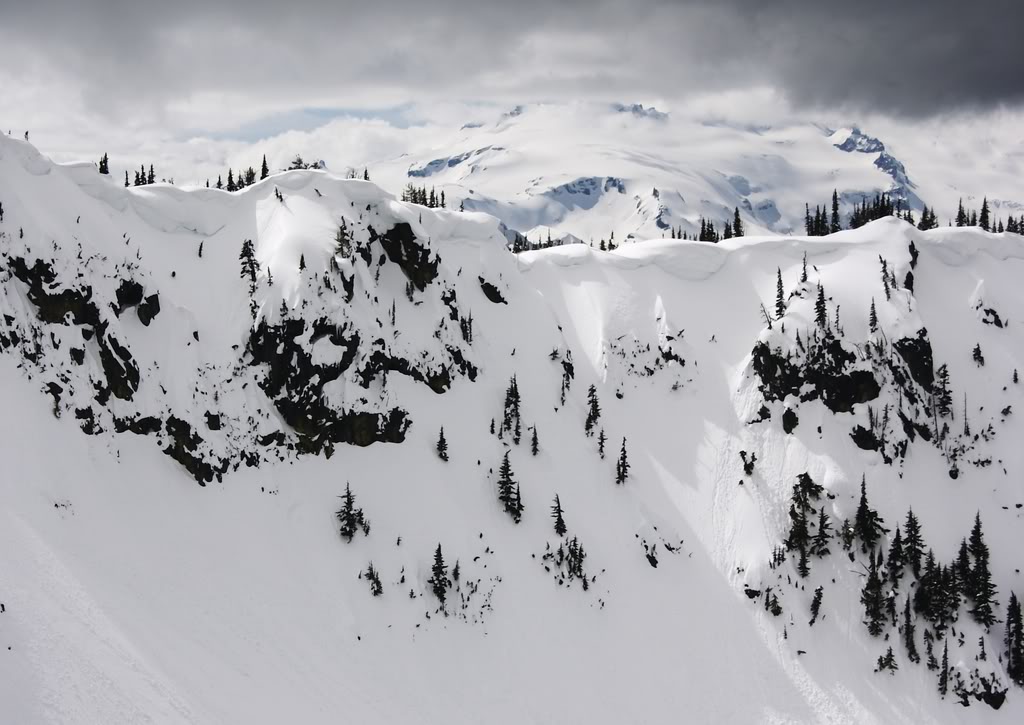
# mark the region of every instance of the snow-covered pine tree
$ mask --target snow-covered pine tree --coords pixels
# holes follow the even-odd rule
[[[775,305],[775,313],[776,319],[781,319],[785,315],[786,309],[783,283],[781,275],[781,268],[777,268],[777,287]]]
[[[1006,672],[1011,681],[1024,688],[1024,620],[1020,603],[1015,594],[1011,591],[1008,604],[1006,618],[1006,630],[1004,640],[1006,659]]]
[[[827,310],[823,286],[819,282],[817,290],[817,296],[815,304],[815,321],[818,327],[823,330],[827,329],[828,323]]]
[[[816,622],[820,612],[823,594],[823,586],[818,586],[815,590],[810,607],[811,618],[808,625],[811,626]]]
[[[355,497],[351,490],[350,486],[347,482],[345,494],[339,498],[343,501],[341,509],[336,512],[336,517],[339,522],[339,534],[350,543],[357,532],[361,530],[365,536],[369,534],[370,527],[362,509],[355,506]]]
[[[921,534],[921,528],[919,522],[912,509],[908,509],[904,525],[905,533],[903,547],[903,555],[905,563],[910,565],[915,577],[920,576],[921,564],[921,559],[924,553],[924,543]]]
[[[429,583],[432,591],[443,607],[445,604],[448,585],[447,574],[447,569],[444,560],[441,546],[439,542],[435,550]]]
[[[445,438],[443,426],[440,428],[439,437],[436,446],[436,451],[439,458],[446,462],[449,460],[448,453],[448,445]]]
[[[968,549],[973,561],[973,567],[970,575],[966,580],[965,591],[975,604],[971,612],[975,620],[987,628],[992,626],[996,622],[995,611],[997,605],[996,596],[996,588],[992,582],[989,564],[989,550],[987,545],[984,541],[980,513],[977,513],[970,537]]]
[[[616,475],[615,482],[620,485],[624,484],[627,479],[630,466],[628,462],[626,443],[626,439],[624,436],[619,457],[616,466]]]
[[[861,494],[854,521],[854,534],[862,543],[862,552],[873,551],[881,536],[888,531],[883,525],[883,521],[876,511],[868,505],[866,493],[866,477],[862,476]]]
[[[915,634],[916,630],[915,623],[915,617],[911,610],[911,600],[909,594],[905,600],[903,619],[902,637],[907,653],[908,658],[911,662],[916,663],[920,662],[920,656],[917,652]]]
[[[886,653],[878,658],[876,672],[889,671],[892,676],[898,669],[898,663],[896,662],[892,647],[889,646]]]
[[[588,412],[585,423],[585,432],[588,437],[593,435],[593,430],[595,426],[599,421],[601,412],[596,389],[596,386],[592,384],[588,389]]]
[[[860,601],[864,607],[865,617],[864,621],[871,636],[877,636],[881,634],[884,628],[885,616],[885,601],[881,579],[878,572],[877,560],[872,552],[869,556],[870,563],[867,577],[861,595]]]
[[[498,497],[504,511],[510,515],[515,523],[520,523],[523,508],[521,497],[517,483],[514,479],[509,459],[510,451],[505,451],[498,477]]]
[[[551,513],[554,524],[554,530],[557,536],[564,536],[567,532],[567,528],[563,516],[563,510],[561,506],[559,497],[556,493],[553,505],[551,509]]]

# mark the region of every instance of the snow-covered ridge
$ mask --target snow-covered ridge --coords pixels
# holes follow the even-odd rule
[[[582,243],[511,255],[498,220],[488,214],[428,209],[399,201],[375,185],[313,170],[280,173],[237,193],[155,186],[127,189],[84,166],[55,166],[21,141],[0,138],[0,380],[7,413],[0,418],[5,475],[0,481],[0,706],[14,722],[335,722],[339,713],[373,722],[678,722],[679,718],[720,722],[990,722],[1019,720],[1024,699],[1004,650],[1005,621],[982,625],[968,596],[950,613],[910,602],[919,664],[905,645],[904,607],[926,583],[907,563],[889,578],[896,526],[912,508],[939,565],[951,566],[980,514],[999,621],[1005,620],[1010,591],[1022,592],[1021,404],[1023,237],[964,228],[923,232],[892,218],[822,238],[752,236],[716,244],[652,239],[602,253]],[[873,545],[887,572],[877,591],[898,610],[872,635],[861,599],[871,570],[865,542],[831,537],[829,554],[801,551],[792,513],[813,502],[808,535],[823,515],[837,534],[857,514],[862,476],[870,505],[889,530]],[[339,537],[346,487],[367,526]],[[945,699],[925,649],[947,659]],[[515,478],[514,496],[500,501],[503,460]],[[874,671],[891,645],[899,672]],[[556,494],[568,532],[552,530]],[[446,461],[436,453],[443,428]]]

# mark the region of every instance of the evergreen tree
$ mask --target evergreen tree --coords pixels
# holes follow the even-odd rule
[[[903,557],[905,564],[909,564],[915,577],[919,576],[920,572],[921,559],[924,550],[924,546],[919,523],[912,510],[908,510],[904,526]]]
[[[151,185],[155,183],[155,176],[154,167],[151,163],[147,179],[147,184]]]
[[[513,442],[518,445],[521,439],[520,398],[516,376],[513,374],[506,392],[502,424],[499,430],[499,438],[505,432],[511,432],[513,436]]]
[[[601,428],[598,435],[598,450],[600,458],[604,459],[605,455],[605,451],[606,437],[605,432],[603,428]]]
[[[537,456],[539,452],[539,445],[537,429],[536,424],[532,427],[531,446],[531,452],[533,456]]]
[[[903,543],[900,528],[898,524],[895,533],[890,545],[886,563],[890,581],[894,587],[898,586],[899,582],[902,577],[905,560]]]
[[[306,265],[304,257],[304,254],[300,254],[299,266],[299,270],[302,271],[306,269]]]
[[[950,379],[947,365],[943,364],[936,370],[934,389],[934,404],[938,415],[944,417],[950,416],[952,412],[952,400],[950,386]]]
[[[743,224],[739,212],[738,207],[734,207],[734,214],[732,226],[732,233],[734,237],[743,237],[745,233]]]
[[[989,565],[989,550],[984,541],[980,513],[978,513],[970,536],[968,549],[974,563],[971,575],[967,580],[965,590],[975,604],[971,612],[975,620],[987,628],[992,626],[996,620],[994,611],[997,605],[995,598],[996,589],[991,580]]]
[[[518,485],[514,479],[509,460],[509,451],[505,451],[499,471],[498,486],[498,497],[504,511],[510,515],[515,523],[520,523],[523,507]]]
[[[990,212],[989,206],[987,201],[987,197],[984,197],[979,218],[979,224],[984,231],[991,231]]]
[[[103,175],[109,175],[109,163],[108,156],[105,152],[100,160],[99,165],[99,173]]]
[[[972,360],[976,363],[978,367],[984,366],[985,362],[980,346],[980,344],[976,344],[972,351]]]
[[[883,525],[883,521],[876,511],[869,507],[866,494],[866,479],[862,476],[861,494],[854,521],[854,534],[862,543],[862,552],[873,551],[882,534],[887,532]]]
[[[921,661],[916,647],[914,615],[912,614],[910,597],[908,596],[905,600],[902,635],[908,658],[913,663],[917,663]]]
[[[820,329],[825,330],[828,324],[827,317],[827,311],[824,292],[822,285],[819,282],[818,286],[817,297],[815,305],[815,321]]]
[[[809,559],[806,545],[801,545],[799,548],[797,567],[797,572],[801,578],[805,578],[809,576],[810,570]]]
[[[810,551],[815,555],[821,557],[829,555],[830,551],[828,547],[831,536],[831,524],[829,518],[825,512],[824,506],[820,508],[816,532],[811,544]]]
[[[810,607],[811,619],[808,626],[812,626],[817,620],[820,610],[823,594],[823,586],[818,586],[814,593]]]
[[[269,174],[269,169],[266,157],[264,153],[262,160],[260,176],[260,180],[268,178]]]
[[[125,188],[129,188],[129,179],[127,169],[125,172],[125,180],[124,184]]]
[[[802,258],[802,265],[801,274],[799,280],[802,285],[808,281],[807,262],[807,256],[805,251]]]
[[[445,438],[444,431],[442,426],[439,433],[439,438],[436,445],[436,451],[439,458],[446,462],[449,460],[448,453],[448,446]]]
[[[786,310],[784,290],[781,274],[781,269],[777,267],[777,289],[775,307],[776,318],[781,319],[785,314]]]
[[[240,255],[241,269],[241,278],[248,281],[250,290],[249,293],[251,297],[255,292],[256,277],[258,269],[258,264],[255,258],[254,246],[251,240],[247,239],[243,243]]]
[[[1020,603],[1015,594],[1011,592],[1007,609],[1006,622],[1006,632],[1004,641],[1006,656],[1006,673],[1010,680],[1020,686],[1024,687],[1024,620]]]
[[[945,697],[948,692],[949,673],[948,654],[948,638],[944,641],[943,654],[940,669],[938,684],[938,689],[941,696]]]
[[[841,230],[841,227],[839,211],[839,202],[837,193],[834,189],[832,197],[831,217],[829,229],[829,233],[835,233]]]
[[[349,484],[347,482],[345,494],[339,498],[343,500],[342,507],[336,513],[336,517],[339,522],[339,534],[350,543],[358,531],[362,530],[365,536],[369,534],[369,525],[361,508],[356,507],[355,498],[351,491]]]
[[[956,226],[961,227],[966,226],[968,219],[961,199],[958,204],[958,211],[956,217]]]
[[[363,574],[369,583],[372,596],[376,597],[381,595],[383,590],[379,574],[373,566],[372,562],[370,562],[367,567],[366,571]]]
[[[229,168],[227,180],[226,191],[232,192],[236,190],[236,186],[234,181],[233,170]]]
[[[872,297],[869,315],[869,331],[873,334],[878,332],[878,321],[874,299]]]
[[[873,637],[881,634],[884,628],[885,614],[885,601],[881,579],[878,572],[877,560],[872,553],[869,557],[870,563],[867,579],[862,591],[860,600],[864,607],[865,613],[865,618],[864,622],[867,626],[869,632]]]
[[[628,476],[630,465],[627,458],[626,439],[624,436],[619,457],[616,466],[616,473],[615,482],[620,485],[625,483]]]
[[[884,670],[889,671],[893,676],[898,669],[899,669],[891,646],[889,646],[885,655],[879,657],[877,661],[877,666],[876,671],[880,672]]]
[[[553,505],[551,509],[551,514],[554,521],[554,530],[557,536],[564,536],[567,532],[567,528],[563,516],[563,511],[560,502],[559,496],[556,494]]]
[[[595,385],[591,384],[588,390],[588,403],[589,407],[587,417],[585,423],[585,432],[588,437],[593,435],[593,430],[595,426],[599,421],[601,412]]]
[[[444,561],[441,545],[438,544],[434,554],[434,558],[429,582],[433,593],[444,608],[448,586],[447,573],[447,568]]]

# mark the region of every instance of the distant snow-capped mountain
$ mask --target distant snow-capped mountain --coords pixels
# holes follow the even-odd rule
[[[921,180],[914,175],[913,161],[856,127],[833,130],[814,123],[787,123],[774,126],[741,124],[671,114],[638,105],[585,103],[520,105],[492,120],[467,123],[442,144],[428,149],[416,148],[399,158],[374,164],[375,178],[395,190],[411,182],[445,191],[449,205],[493,214],[510,229],[535,240],[551,231],[556,239],[568,234],[586,241],[608,239],[612,232],[617,240],[671,236],[672,229],[696,234],[703,216],[721,226],[738,208],[749,233],[790,233],[803,231],[805,205],[828,204],[837,189],[844,216],[865,199],[885,191],[918,213],[924,204],[939,208],[942,223],[955,212],[959,193],[954,182],[967,171],[950,168],[948,178]],[[988,195],[997,209],[1001,202],[994,188]],[[1002,200],[1015,215],[1015,199]]]

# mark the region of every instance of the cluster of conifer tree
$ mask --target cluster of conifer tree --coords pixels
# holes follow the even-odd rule
[[[976,516],[969,537],[962,540],[956,559],[948,564],[939,563],[933,550],[926,546],[918,517],[909,509],[902,525],[888,539],[888,549],[883,543],[889,531],[879,513],[869,505],[865,481],[862,477],[860,499],[852,522],[846,518],[835,531],[824,506],[816,507],[825,492],[807,473],[802,473],[793,487],[789,511],[790,524],[784,543],[785,551],[795,554],[797,575],[805,579],[811,571],[811,558],[829,556],[833,538],[854,562],[857,548],[867,558],[860,600],[863,610],[863,621],[871,636],[882,636],[890,626],[897,628],[910,662],[921,662],[916,632],[918,617],[927,622],[923,638],[927,668],[939,671],[939,689],[944,695],[950,686],[961,688],[962,682],[951,681],[945,642],[942,665],[938,659],[934,642],[947,637],[947,629],[958,620],[962,607],[979,624],[988,629],[997,623],[997,592],[991,576],[988,546],[985,542],[980,514]],[[1003,654],[1011,680],[1024,686],[1024,631],[1018,599],[1011,593],[1007,612]],[[878,670],[896,671],[897,667],[891,648],[879,660]],[[811,625],[816,621],[822,598],[820,586],[813,601]],[[773,560],[773,568],[780,561],[777,555]]]
[[[130,185],[139,186],[150,185],[156,183],[156,179],[154,166],[151,164],[147,173],[144,165],[141,166],[139,171],[136,171],[134,175],[134,182]],[[129,187],[129,180],[128,173],[126,170],[124,186]]]
[[[257,179],[257,172],[252,166],[244,170],[240,170],[236,178],[233,169],[229,168],[227,174],[227,180],[225,184],[222,180],[222,178],[219,174],[213,188],[222,189],[231,192],[238,191],[254,184]],[[269,177],[269,168],[264,154],[259,175],[260,181]],[[210,188],[210,183],[207,179],[206,188]]]
[[[428,191],[426,187],[417,187],[410,183],[403,190],[401,196],[401,201],[417,204],[431,208],[446,208],[446,203],[445,192],[442,190],[438,195],[433,187]]]
[[[737,206],[734,210],[733,218],[724,222],[721,233],[718,232],[713,221],[705,219],[702,215],[700,219],[700,229],[692,238],[679,226],[670,228],[670,238],[674,239],[699,241],[716,243],[724,239],[729,239],[735,237],[743,237],[745,233],[741,217]]]

